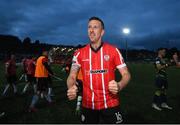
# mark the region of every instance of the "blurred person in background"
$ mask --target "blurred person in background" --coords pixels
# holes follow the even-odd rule
[[[45,97],[49,104],[52,104],[52,100],[50,95],[48,93],[48,84],[49,82],[48,77],[49,75],[53,75],[53,73],[50,66],[48,62],[48,51],[43,51],[42,56],[39,57],[36,62],[35,75],[37,82],[37,91],[33,97],[29,108],[29,112],[35,112],[38,110],[35,107],[35,105],[38,101],[40,96],[41,98]]]
[[[5,63],[5,76],[7,80],[7,83],[4,90],[2,94],[4,96],[6,93],[9,87],[12,86],[14,91],[14,94],[17,94],[17,86],[16,88],[17,81],[16,66],[16,59],[14,54],[13,53],[10,57],[10,59],[6,62]]]
[[[161,109],[163,108],[170,109],[171,111],[172,107],[170,107],[167,103],[167,94],[168,84],[168,80],[166,70],[170,65],[169,63],[165,61],[165,58],[167,50],[164,48],[159,48],[157,52],[158,52],[158,54],[155,61],[154,66],[155,64],[156,73],[155,82],[156,90],[154,94],[153,100],[152,107],[153,108],[159,111],[163,110]]]

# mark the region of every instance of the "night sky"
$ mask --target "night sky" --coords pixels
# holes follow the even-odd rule
[[[86,44],[89,40],[87,36],[87,25],[88,19],[92,16],[97,16],[103,19],[105,26],[105,35],[103,38],[104,41],[108,41],[113,44],[123,49],[125,44],[124,45],[125,38],[128,42],[129,48],[148,49],[155,49],[158,47],[166,47],[168,48],[176,46],[180,49],[180,0],[0,0],[0,34],[9,35],[13,35],[17,36],[22,40],[26,37],[30,37],[32,41],[39,40],[46,43],[71,45]],[[131,28],[131,33],[126,37],[122,32],[122,28],[127,27]]]

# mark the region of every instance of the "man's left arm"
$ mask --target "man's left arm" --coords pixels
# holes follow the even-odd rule
[[[122,55],[118,49],[116,48],[114,52],[114,57],[113,61],[114,59],[114,65],[115,63],[116,67],[121,75],[122,77],[122,79],[118,82],[117,82],[114,80],[112,80],[110,81],[108,86],[109,90],[112,94],[116,94],[120,91],[127,85],[130,80],[130,76],[131,77],[127,67],[122,56]]]
[[[120,82],[118,82],[119,91],[120,91],[125,87],[126,87],[130,80],[131,76],[129,72],[127,67],[123,67],[123,68],[118,69],[121,75],[122,75],[122,80],[121,78]]]
[[[119,68],[118,70],[120,73],[122,77],[122,79],[118,82],[117,82],[114,80],[110,81],[108,86],[109,90],[112,94],[116,94],[124,88],[126,87],[129,82],[131,78],[131,76],[129,72],[127,67],[122,67],[124,68]]]

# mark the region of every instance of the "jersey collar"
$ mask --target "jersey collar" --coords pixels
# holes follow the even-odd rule
[[[90,43],[90,46],[91,50],[95,52],[96,53],[100,50],[104,43],[102,41],[101,44],[97,49],[94,49],[91,45]]]

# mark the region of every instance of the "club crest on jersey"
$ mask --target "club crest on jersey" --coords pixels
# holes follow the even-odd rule
[[[105,61],[109,61],[110,58],[109,55],[104,55],[104,57]]]

